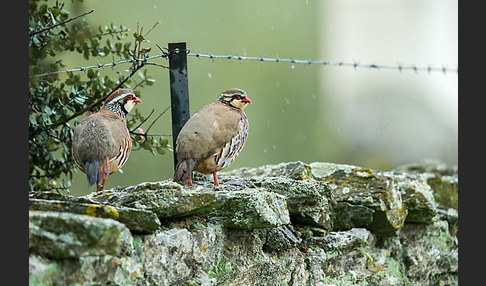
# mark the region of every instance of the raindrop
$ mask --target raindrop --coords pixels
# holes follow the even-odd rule
[[[263,152],[266,153],[267,153],[267,149],[264,149]]]
[[[208,78],[210,79],[212,76],[211,72],[208,72]]]
[[[291,69],[295,69],[295,64],[293,61],[291,64]]]

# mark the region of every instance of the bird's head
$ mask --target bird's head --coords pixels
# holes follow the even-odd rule
[[[134,95],[134,92],[130,89],[118,89],[109,96],[105,102],[104,108],[114,112],[121,116],[125,118],[126,114],[128,114],[132,110],[136,103],[140,103],[142,102],[139,98]]]
[[[247,103],[252,103],[250,99],[247,96],[246,92],[243,90],[235,88],[231,89],[229,89],[223,92],[222,93],[218,99],[218,101],[235,108],[242,110],[249,104]]]

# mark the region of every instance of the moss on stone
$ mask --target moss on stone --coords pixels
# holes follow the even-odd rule
[[[382,172],[362,167],[315,162],[311,164],[291,162],[236,170],[220,177],[223,186],[215,187],[207,177],[197,175],[198,188],[190,188],[170,181],[148,182],[133,186],[116,188],[77,198],[48,192],[28,195],[32,202],[29,206],[29,278],[39,284],[48,281],[52,285],[91,285],[103,283],[113,285],[303,285],[441,285],[457,283],[458,264],[457,211],[453,208],[437,207],[427,179],[439,177],[457,185],[456,174]],[[88,216],[115,216],[115,209],[121,222],[130,212],[135,216],[123,223],[127,226],[134,222],[161,218],[164,224],[148,234],[131,225],[130,230],[113,219]],[[78,214],[71,214],[64,206],[69,202],[71,206],[82,207]],[[37,200],[51,201],[42,212],[32,210],[42,205]]]
[[[114,220],[75,214],[54,212],[48,211],[44,212],[34,211],[29,211],[29,248],[40,254],[54,258],[69,258],[89,255],[120,254],[121,248],[120,236],[125,229],[124,225]]]
[[[458,185],[457,178],[448,176],[442,177],[433,177],[428,179],[427,182],[432,188],[434,191],[434,197],[438,204],[445,208],[451,208],[458,209]]]

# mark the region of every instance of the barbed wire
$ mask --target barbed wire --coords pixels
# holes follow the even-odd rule
[[[154,56],[149,56],[141,58],[135,58],[125,59],[117,61],[113,60],[111,63],[101,64],[98,61],[98,64],[84,67],[82,66],[77,68],[62,70],[51,72],[44,73],[36,75],[36,77],[40,77],[57,74],[64,73],[79,71],[84,71],[95,68],[114,67],[120,64],[128,63],[132,63],[133,64],[139,62],[146,64],[151,64],[147,61],[157,58],[161,58],[168,57],[168,54],[158,54]]]
[[[281,58],[277,57],[273,58],[265,57],[252,57],[236,55],[215,55],[208,53],[190,52],[190,50],[186,50],[188,56],[192,56],[200,59],[204,58],[211,59],[213,62],[218,59],[237,60],[241,63],[244,61],[257,61],[261,63],[267,62],[282,63],[290,63],[292,69],[296,64],[309,65],[316,65],[339,66],[351,67],[355,69],[359,68],[396,70],[401,72],[406,70],[410,70],[416,72],[426,72],[430,73],[435,72],[450,73],[454,73],[458,74],[458,67],[454,68],[450,68],[445,66],[440,67],[428,65],[427,66],[407,65],[398,64],[394,65],[376,64],[366,64],[358,62],[331,61],[319,60],[305,60],[289,58]],[[159,65],[154,63],[150,63],[149,61],[157,58],[168,58],[169,54],[170,53],[164,52],[161,54],[139,58],[130,58],[117,61],[113,60],[111,63],[91,65],[83,67],[83,66],[75,68],[44,73],[36,75],[36,77],[40,77],[57,74],[70,72],[83,71],[90,69],[97,68],[114,67],[120,64],[131,63],[133,64],[139,62],[146,64]]]
[[[380,69],[399,70],[397,71],[411,70],[415,72],[424,71],[429,73],[433,72],[452,73],[458,73],[458,67],[454,68],[429,66],[405,65],[399,64],[395,65],[365,64],[357,62],[329,61],[315,60],[302,60],[290,58],[281,58],[277,57],[273,58],[263,57],[251,57],[236,55],[213,55],[209,53],[200,53],[196,52],[192,53],[188,52],[188,56],[193,56],[200,59],[205,58],[211,59],[213,62],[217,59],[237,60],[241,63],[246,60],[251,61],[258,61],[261,63],[267,62],[284,63],[291,63],[291,68],[295,68],[295,64],[314,65],[343,66],[358,68]]]

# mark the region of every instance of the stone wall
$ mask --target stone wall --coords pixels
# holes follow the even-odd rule
[[[457,168],[431,162],[401,167],[394,171],[384,172],[354,166],[315,162],[310,164],[291,162],[252,168],[244,168],[220,174],[221,187],[215,187],[207,176],[195,175],[196,188],[184,187],[169,180],[113,189],[80,197],[67,196],[56,193],[31,193],[29,199],[29,285],[397,285],[458,285],[458,223],[457,205],[458,183]]]

